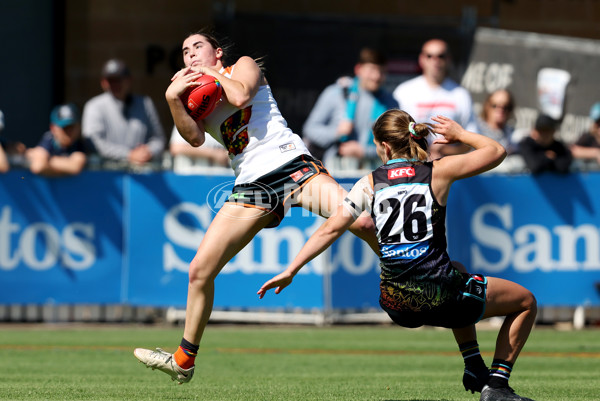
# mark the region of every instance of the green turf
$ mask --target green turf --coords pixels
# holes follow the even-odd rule
[[[5,400],[464,400],[478,400],[478,394],[466,393],[461,385],[462,361],[450,331],[433,329],[409,330],[392,326],[328,327],[228,326],[210,325],[205,334],[194,379],[189,384],[177,386],[162,373],[144,368],[131,354],[134,347],[162,347],[171,351],[177,346],[182,332],[182,328],[46,325],[18,326],[0,325],[0,399]],[[510,384],[520,393],[537,400],[598,400],[600,392],[600,332],[593,330],[575,332],[536,328],[514,369]],[[490,362],[496,331],[480,331],[479,340],[486,362]]]

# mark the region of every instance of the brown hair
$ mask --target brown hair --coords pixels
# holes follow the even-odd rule
[[[373,127],[373,134],[375,139],[379,142],[384,142],[388,143],[392,150],[394,157],[405,157],[409,159],[416,159],[422,161],[426,161],[428,156],[427,149],[428,149],[427,136],[433,132],[433,126],[428,123],[416,123],[412,117],[407,113],[401,110],[396,109],[392,109],[383,113],[376,121]],[[414,133],[411,133],[410,128],[411,123],[415,123],[413,128]]]
[[[362,48],[359,54],[359,57],[356,64],[362,64],[369,63],[381,66],[385,65],[387,61],[385,55],[381,52],[375,49],[369,48]]]
[[[238,59],[234,53],[234,48],[233,43],[228,41],[224,38],[220,40],[217,37],[217,35],[211,27],[205,27],[195,32],[193,32],[187,35],[186,39],[194,35],[200,35],[204,37],[207,41],[214,49],[221,48],[223,52],[222,62],[224,67],[227,67],[233,64]],[[264,63],[264,57],[253,57],[260,69],[264,72],[265,68]]]
[[[490,93],[485,99],[481,111],[480,116],[483,121],[487,121],[489,108],[492,106],[492,97],[498,93],[503,92],[507,93],[508,99],[508,110],[507,108],[508,114],[512,112],[514,108],[514,98],[511,92],[506,89],[499,89]]]

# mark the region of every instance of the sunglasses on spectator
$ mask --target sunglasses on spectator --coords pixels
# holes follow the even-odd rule
[[[447,54],[446,53],[434,54],[429,53],[425,53],[426,58],[429,59],[436,59],[445,60],[447,56]]]
[[[493,104],[489,105],[494,109],[498,109],[497,108],[501,109],[505,111],[510,111],[512,110],[512,106],[508,105]]]

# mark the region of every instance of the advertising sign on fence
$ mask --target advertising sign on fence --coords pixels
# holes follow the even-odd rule
[[[597,192],[600,187],[600,176],[596,174],[547,175],[537,176],[479,176],[455,183],[450,197],[448,219],[448,240],[452,257],[464,263],[469,270],[512,280],[530,289],[536,296],[540,305],[569,306],[589,304],[600,305],[600,293],[596,287],[600,284],[600,199]]]
[[[123,277],[123,174],[96,172],[68,178],[42,178],[25,171],[15,171],[0,176],[0,303],[6,304],[47,303],[119,303],[121,299],[121,285]]]
[[[189,265],[216,212],[229,195],[234,182],[230,176],[181,176],[170,172],[131,174],[87,171],[76,177],[52,179],[35,176],[27,172],[13,171],[0,176],[0,304],[115,304],[120,303],[141,306],[186,306]],[[447,225],[450,258],[463,262],[469,270],[512,280],[532,290],[541,306],[600,305],[598,287],[600,279],[600,173],[564,175],[519,176],[487,175],[475,177],[455,183],[448,202]],[[293,208],[277,228],[263,230],[227,264],[216,280],[215,307],[227,309],[311,310],[338,309],[366,310],[378,307],[378,259],[366,244],[347,232],[327,251],[304,268],[290,287],[278,295],[271,293],[260,301],[256,293],[262,283],[284,269],[324,220],[300,208]],[[357,178],[340,180],[348,188]]]

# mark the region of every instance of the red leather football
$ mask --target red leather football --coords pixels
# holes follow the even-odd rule
[[[214,77],[209,75],[203,75],[195,81],[201,83],[200,85],[189,88],[180,97],[189,115],[195,120],[203,119],[210,115],[221,98],[222,94],[222,86],[218,80]]]

